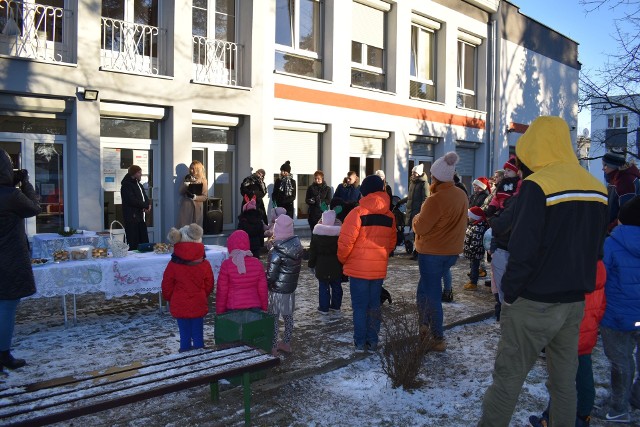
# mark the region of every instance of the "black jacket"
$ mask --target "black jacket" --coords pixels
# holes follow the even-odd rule
[[[316,234],[314,229],[312,236],[310,245],[308,267],[315,269],[315,275],[318,280],[325,281],[339,281],[342,277],[342,265],[337,258],[338,242],[338,235],[328,235]],[[339,232],[340,227],[335,225]]]
[[[295,199],[297,190],[296,185],[296,181],[292,178],[290,178],[292,187],[292,192],[289,196],[283,191],[280,190],[282,178],[277,178],[274,184],[272,196],[273,201],[275,202],[277,207],[282,207],[286,209],[287,215],[293,218],[294,204]]]
[[[256,209],[261,213],[262,221],[266,224],[268,223],[267,218],[266,211],[263,199],[268,192],[264,183],[257,174],[253,174],[243,179],[240,188],[240,192],[243,198],[241,207],[246,203],[244,199],[245,194],[250,200],[254,195],[256,198]]]
[[[602,184],[579,164],[572,146],[569,130],[565,121],[558,117],[543,116],[535,120],[518,142],[516,153],[521,162],[533,173],[523,181],[515,207],[513,225],[508,247],[509,260],[502,283],[506,303],[512,303],[519,297],[539,302],[552,303],[566,303],[584,301],[584,293],[593,291],[595,287],[597,260],[601,257],[607,221],[607,199],[606,190]]]
[[[489,195],[489,192],[486,190],[484,190],[480,192],[474,192],[469,198],[469,207],[482,207],[484,203],[484,202]]]
[[[323,201],[326,205],[328,210],[331,199],[330,195],[331,191],[330,187],[325,184],[327,183],[318,184],[314,182],[313,184],[308,187],[305,198],[305,201],[309,207],[308,214],[308,221],[311,227],[316,226],[322,215],[322,211],[321,207]]]
[[[139,181],[127,174],[121,181],[121,190],[122,204],[123,218],[125,222],[133,223],[144,222],[144,217],[143,210],[148,208],[150,205],[150,201],[144,189]]]
[[[238,225],[237,229],[245,231],[249,236],[250,248],[255,257],[258,253],[260,248],[264,246],[264,224],[262,221],[262,214],[256,209],[248,209],[238,216]]]
[[[27,181],[23,182],[19,189],[13,185],[13,172],[11,160],[5,150],[0,150],[0,287],[0,300],[16,299],[29,296],[36,292],[35,282],[31,265],[31,257],[23,220],[41,213],[38,197],[32,185]]]

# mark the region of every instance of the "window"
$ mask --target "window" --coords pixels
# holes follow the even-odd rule
[[[1,2],[6,4],[7,9],[0,8],[0,30],[3,35],[12,36],[21,36],[28,39],[33,38],[34,41],[45,40],[59,42],[63,42],[63,19],[65,14],[64,7],[64,0],[25,0],[21,2],[11,1]]]
[[[276,45],[275,60],[275,70],[303,76],[322,78],[321,40],[322,36],[322,10],[324,6],[322,0],[276,0],[276,26],[275,41]]]
[[[157,57],[158,27],[158,0],[102,0],[102,43],[103,49],[123,52],[128,54]]]
[[[377,2],[380,8],[371,7],[354,1],[352,15],[352,31],[353,37],[351,49],[352,54],[351,77],[351,85],[382,90],[386,90],[385,61],[386,11],[390,10],[390,5],[383,2]]]
[[[615,148],[619,149],[620,148],[625,149],[627,146],[627,140],[628,114],[611,114],[607,116],[607,128],[605,134],[605,145],[608,150]]]
[[[428,100],[436,100],[435,63],[436,65],[436,34],[433,28],[429,28],[413,23],[411,29],[411,54],[410,73],[411,77],[410,82],[410,97]],[[434,23],[439,29],[439,24]]]
[[[235,0],[193,0],[192,17],[192,35],[213,38],[220,41],[235,42]]]
[[[611,129],[614,128],[628,128],[628,114],[612,114],[607,116],[607,128]]]
[[[457,107],[475,109],[477,108],[476,87],[477,51],[477,46],[462,40],[458,40],[458,53],[457,86]]]

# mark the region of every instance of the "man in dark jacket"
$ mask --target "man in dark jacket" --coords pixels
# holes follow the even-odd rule
[[[245,178],[243,180],[240,187],[240,192],[242,196],[242,206],[243,208],[246,202],[245,195],[250,201],[255,195],[256,199],[256,210],[261,213],[262,222],[265,224],[269,224],[263,199],[267,193],[266,185],[264,183],[265,172],[264,169],[258,169],[256,172]]]
[[[287,216],[293,219],[294,213],[294,203],[297,194],[296,181],[292,178],[290,161],[288,160],[280,167],[280,177],[275,181],[272,194],[272,200],[276,207],[281,207],[285,208]]]
[[[0,149],[0,256],[2,260],[0,264],[0,376],[3,372],[3,367],[15,369],[23,366],[27,363],[22,359],[16,359],[11,354],[11,345],[15,321],[16,310],[21,298],[33,295],[36,291],[35,282],[31,265],[31,257],[24,225],[24,219],[35,216],[41,212],[38,197],[24,170],[14,173],[11,159],[5,150]]]
[[[133,165],[128,168],[128,173],[121,182],[121,186],[122,208],[126,238],[130,250],[136,250],[139,244],[149,242],[145,218],[145,214],[150,212],[151,208],[150,200],[140,182],[142,175],[142,170],[138,165]]]
[[[578,345],[579,327],[584,311],[584,294],[595,289],[597,260],[601,256],[607,221],[606,188],[580,165],[573,150],[568,124],[559,117],[538,117],[519,140],[516,151],[524,178],[515,207],[513,225],[508,245],[509,259],[502,281],[504,300],[501,317],[501,333],[493,374],[493,383],[485,393],[479,426],[508,426],[523,383],[529,371],[536,361],[541,350],[545,348],[550,379],[548,383],[552,404],[550,410],[551,425],[575,426],[577,403],[575,379],[578,366]]]
[[[608,230],[611,231],[617,224],[619,212],[622,206],[631,199],[640,194],[640,172],[635,165],[627,162],[624,154],[609,152],[603,156],[603,169],[607,183],[609,212],[609,223]]]

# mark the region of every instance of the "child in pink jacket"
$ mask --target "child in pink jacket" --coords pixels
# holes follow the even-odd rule
[[[222,263],[218,278],[216,293],[216,314],[222,314],[230,310],[258,309],[266,311],[268,307],[268,290],[265,272],[262,264],[257,258],[253,257],[250,249],[249,236],[245,231],[237,230],[230,235],[227,241],[227,248],[230,256]]]

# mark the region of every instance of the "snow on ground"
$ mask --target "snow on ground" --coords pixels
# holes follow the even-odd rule
[[[489,384],[500,330],[493,318],[452,328],[446,331],[448,350],[443,353],[429,353],[425,358],[420,379],[423,385],[416,390],[393,389],[381,368],[379,356],[375,354],[364,356],[353,354],[349,286],[345,286],[343,313],[325,317],[317,313],[317,283],[309,271],[304,269],[297,292],[296,325],[294,330],[293,353],[282,358],[282,364],[271,372],[267,379],[253,385],[252,415],[255,426],[474,426],[480,415],[482,398]],[[175,321],[169,314],[160,312],[154,295],[107,299],[97,294],[78,296],[78,326],[64,328],[59,298],[27,299],[20,305],[14,341],[14,355],[27,359],[29,366],[12,372],[0,385],[3,388],[112,367],[177,352],[179,336]],[[239,388],[223,391],[221,401],[215,405],[210,402],[208,387],[197,387],[192,389],[103,412],[59,425],[99,426],[222,426],[243,424],[242,400]],[[493,299],[488,288],[482,286],[475,292],[461,291],[469,264],[462,258],[453,269],[455,303],[444,305],[446,324],[493,309]],[[540,357],[523,386],[511,425],[517,427],[526,426],[529,415],[539,414],[547,403],[545,361]],[[413,304],[418,275],[417,264],[405,256],[391,258],[389,275],[385,284],[394,297],[394,305],[384,305],[384,310],[398,310],[403,303]],[[606,398],[609,382],[608,363],[599,343],[593,355],[598,401]],[[205,341],[213,344],[213,315],[205,318]],[[600,420],[592,420],[592,427],[605,426]],[[633,413],[636,424],[640,419],[640,410]]]

